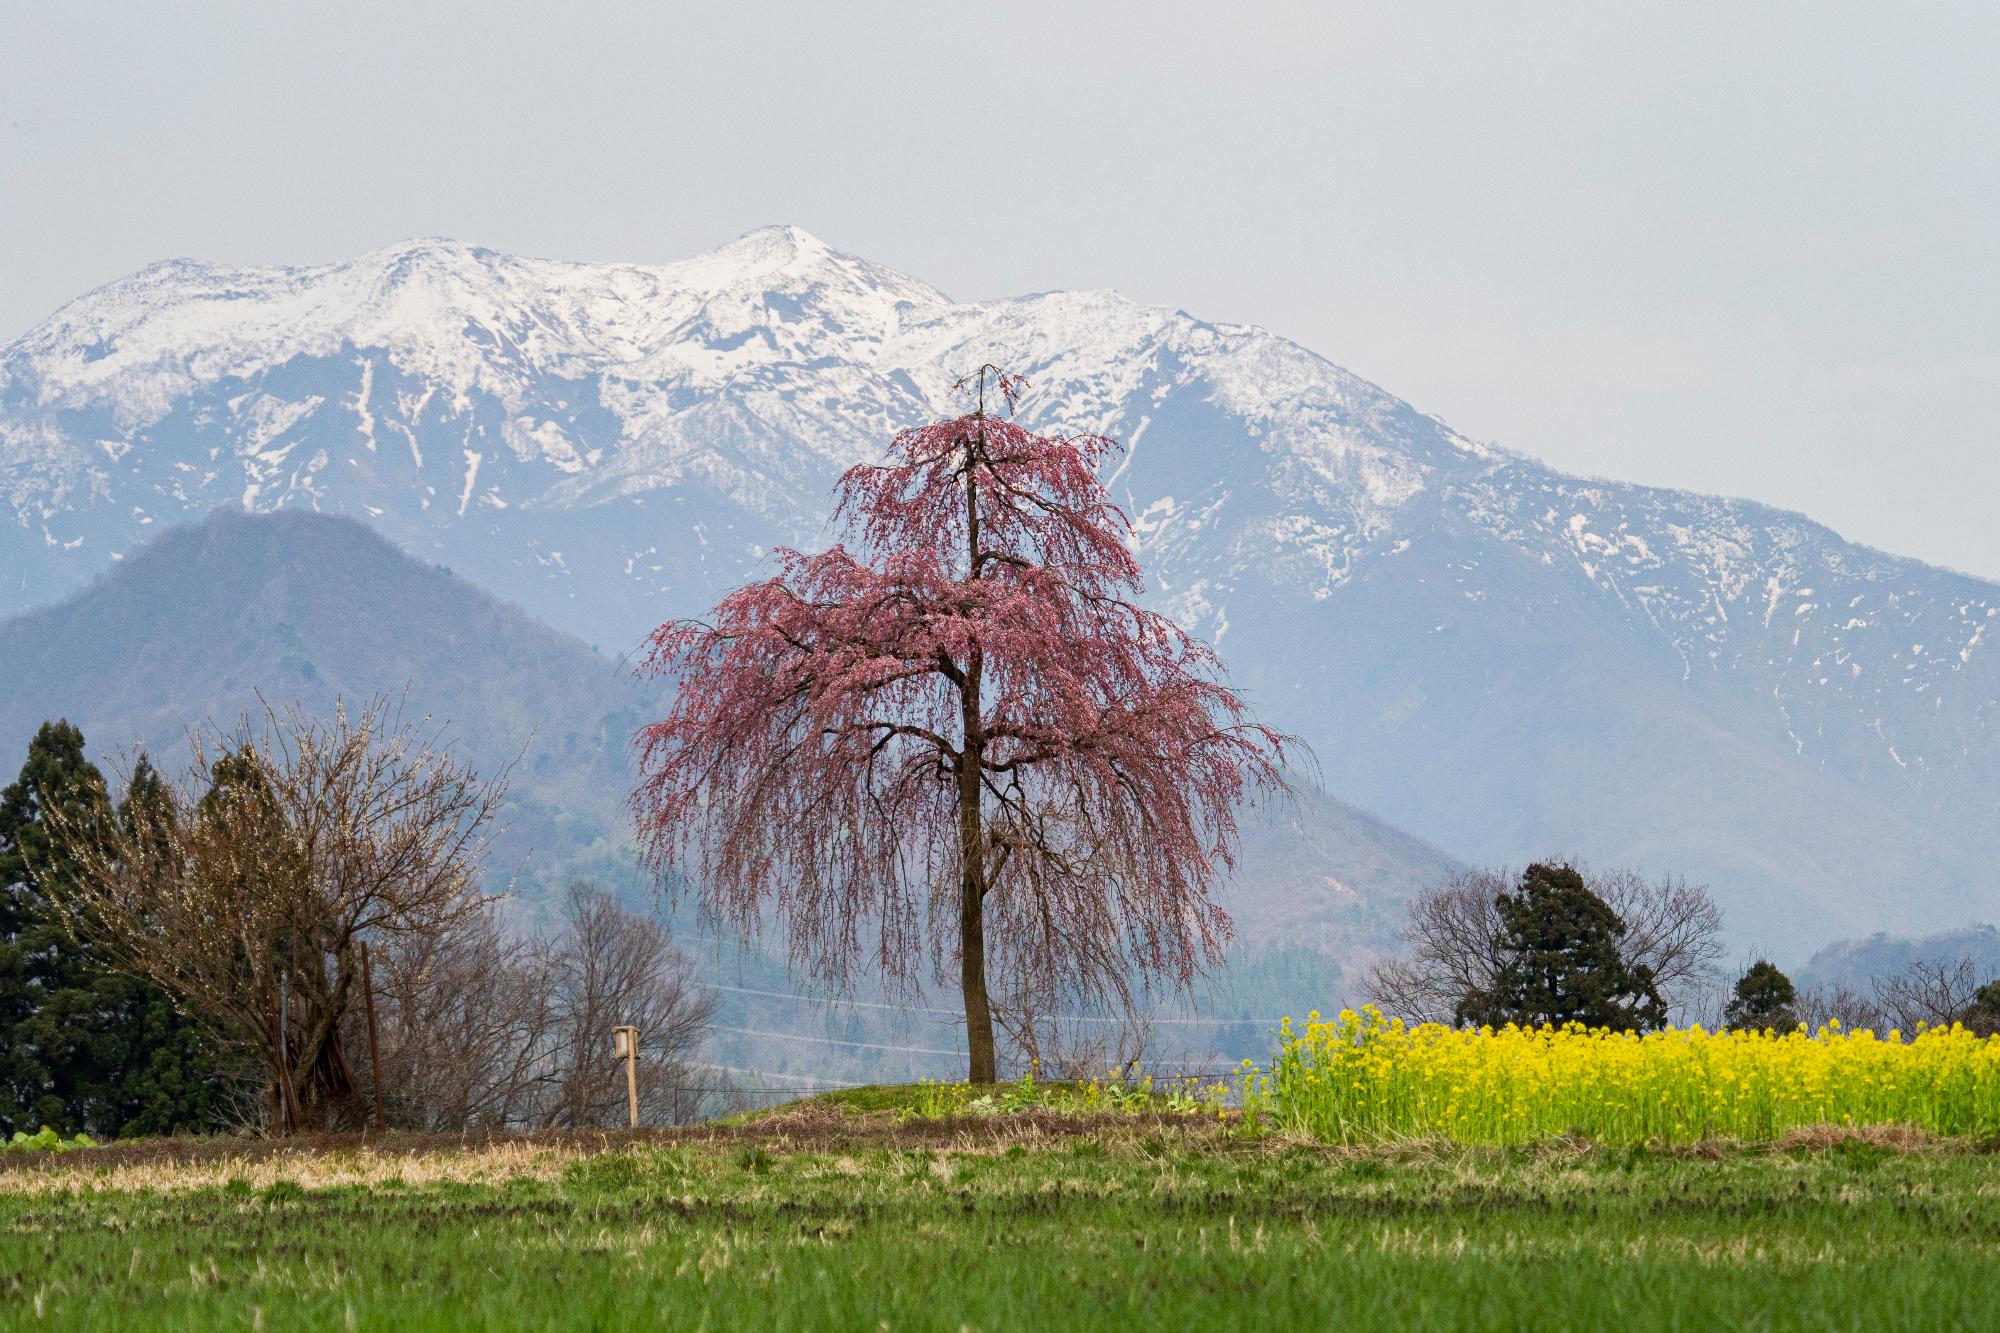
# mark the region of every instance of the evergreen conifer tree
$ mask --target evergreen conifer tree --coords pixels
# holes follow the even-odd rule
[[[1794,985],[1783,972],[1767,960],[1760,959],[1751,965],[1735,985],[1734,993],[1724,1010],[1725,1025],[1732,1029],[1791,1031],[1799,1025],[1796,1010],[1797,995]]]
[[[101,772],[86,758],[82,732],[65,720],[44,724],[32,741],[18,780],[0,792],[0,1134],[48,1126],[102,1137],[216,1128],[222,1092],[216,1050],[156,988],[113,966],[67,928],[54,903],[72,869],[61,843],[51,835],[47,811],[61,808],[72,827],[87,828],[94,821],[135,818],[135,809],[158,799],[159,776],[142,757],[125,803],[113,808]]]
[[[1968,1029],[1981,1036],[2000,1034],[2000,978],[1984,983],[1974,994],[1972,1005],[1962,1021]]]
[[[1457,1021],[1463,1024],[1496,1025],[1512,1022],[1525,1025],[1581,1023],[1587,1026],[1645,1030],[1665,1024],[1666,1009],[1649,966],[1629,964],[1619,948],[1628,928],[1615,911],[1587,887],[1580,874],[1570,866],[1529,865],[1516,891],[1499,895],[1494,902],[1502,924],[1494,942],[1501,965],[1490,989],[1469,994],[1458,1006]]]

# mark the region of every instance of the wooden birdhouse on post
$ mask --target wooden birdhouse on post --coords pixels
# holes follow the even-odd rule
[[[613,1029],[614,1045],[614,1057],[626,1061],[629,1118],[630,1128],[637,1130],[639,1119],[636,1083],[636,1063],[639,1041],[638,1029],[634,1026],[618,1026]]]

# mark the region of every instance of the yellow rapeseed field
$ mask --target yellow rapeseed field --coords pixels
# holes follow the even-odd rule
[[[1708,1032],[1699,1027],[1640,1033],[1570,1027],[1455,1029],[1432,1023],[1411,1026],[1369,1008],[1324,1022],[1316,1012],[1300,1030],[1286,1019],[1277,1055],[1266,1068],[1246,1062],[1239,1087],[1249,1123],[1303,1131],[1328,1141],[1350,1143],[1438,1136],[1470,1144],[1514,1144],[1572,1132],[1616,1144],[1681,1144],[1715,1139],[1770,1140],[1800,1126],[1901,1124],[1940,1135],[1982,1137],[2000,1134],[2000,1037],[1980,1038],[1958,1027],[1883,1036],[1829,1026],[1817,1032]]]

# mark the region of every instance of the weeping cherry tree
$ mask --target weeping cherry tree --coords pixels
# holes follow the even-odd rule
[[[778,550],[775,576],[729,593],[705,621],[669,622],[651,636],[641,670],[678,684],[669,715],[638,733],[641,779],[632,799],[643,845],[670,894],[689,883],[707,917],[747,932],[772,919],[787,931],[794,965],[837,985],[862,961],[901,985],[958,970],[973,1082],[997,1079],[991,983],[1011,994],[1129,1000],[1134,979],[1187,987],[1221,956],[1231,925],[1210,890],[1234,862],[1238,808],[1259,797],[1289,794],[1282,767],[1296,741],[1252,720],[1210,648],[1136,602],[1142,587],[1125,514],[1107,499],[1096,469],[1119,445],[1101,436],[1041,436],[1010,420],[1023,381],[988,365],[958,386],[977,394],[971,413],[897,434],[883,463],[854,467],[838,481],[836,516],[852,542],[815,555]],[[1006,410],[988,413],[989,389]]]

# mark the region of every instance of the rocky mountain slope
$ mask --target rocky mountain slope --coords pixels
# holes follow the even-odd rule
[[[1844,933],[1942,928],[2000,913],[2000,666],[2000,587],[1859,547],[1802,517],[1752,503],[1569,477],[1471,439],[1282,337],[1094,291],[968,304],[790,228],[768,228],[676,265],[591,265],[520,259],[449,242],[414,242],[320,269],[246,269],[171,261],[84,296],[0,351],[0,598],[27,607],[78,586],[153,530],[219,507],[343,512],[615,654],[664,617],[698,611],[777,545],[823,542],[830,480],[896,430],[950,409],[955,375],[988,360],[1025,372],[1035,387],[1021,414],[1035,424],[1116,434],[1130,447],[1108,480],[1131,512],[1159,604],[1217,644],[1265,714],[1314,743],[1331,790],[1467,860],[1512,860],[1563,852],[1710,877],[1741,940],[1798,949]]]

